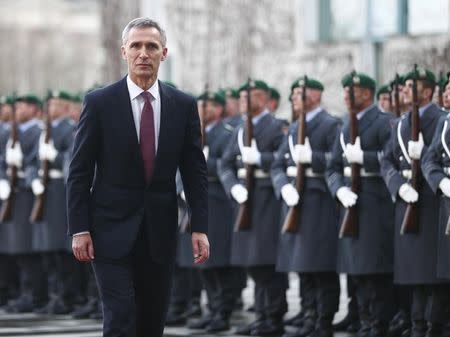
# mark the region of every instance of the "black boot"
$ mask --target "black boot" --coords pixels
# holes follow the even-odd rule
[[[207,333],[215,333],[223,331],[226,331],[230,329],[229,320],[229,314],[225,314],[221,313],[223,314],[218,314],[213,317],[206,329]]]
[[[72,317],[75,319],[84,319],[89,318],[89,316],[97,310],[98,303],[98,299],[97,298],[91,297],[88,301],[88,302],[78,308],[71,313]]]
[[[359,316],[349,312],[341,321],[333,325],[333,330],[339,332],[355,332],[359,330],[360,328]]]
[[[186,324],[187,320],[186,316],[184,315],[183,311],[176,308],[170,308],[168,311],[165,324],[167,326],[173,326],[171,327],[178,326],[182,326]]]
[[[203,317],[198,320],[188,323],[188,325],[187,325],[189,329],[205,329],[208,327],[212,320],[212,318],[211,314],[209,314]]]
[[[285,326],[291,326],[300,327],[303,325],[304,315],[304,314],[301,310],[299,313],[292,317],[288,319],[284,320],[284,322],[283,322]]]
[[[322,317],[318,319],[315,329],[308,337],[333,337],[332,318],[333,317]]]
[[[264,322],[264,319],[261,317],[247,325],[241,326],[236,328],[236,329],[233,334],[247,336],[251,336],[251,332],[260,325]]]
[[[425,337],[427,330],[427,325],[425,320],[414,320],[412,325],[411,332],[411,337]]]
[[[443,324],[438,323],[434,323],[428,322],[428,328],[426,333],[426,337],[440,337],[442,336],[444,331],[444,327]]]
[[[250,335],[253,336],[265,336],[282,335],[284,332],[284,328],[283,323],[281,318],[269,318],[259,325],[252,330]]]

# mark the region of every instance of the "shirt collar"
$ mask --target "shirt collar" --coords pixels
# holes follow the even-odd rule
[[[311,121],[321,112],[322,108],[319,106],[314,109],[310,111],[307,112],[305,116],[305,120],[307,123]]]
[[[208,133],[218,124],[218,121],[215,121],[209,124],[205,127],[205,132]]]
[[[145,91],[132,81],[129,75],[127,75],[127,83],[130,99],[132,101],[139,96]],[[152,96],[154,100],[158,100],[159,98],[159,81],[160,80],[156,79],[155,83],[147,90]]]
[[[52,127],[56,128],[62,121],[64,118],[65,117],[62,117],[58,118],[54,120],[51,121],[51,123]]]
[[[257,125],[262,118],[266,115],[270,113],[267,109],[263,111],[263,112],[256,116],[252,118],[252,121],[253,125]]]
[[[374,105],[373,104],[371,105],[365,109],[359,112],[358,112],[356,116],[358,120],[361,120],[363,116],[364,116],[366,112],[373,108]]]
[[[427,110],[432,104],[432,102],[429,102],[429,103],[421,107],[419,107],[419,116],[422,117],[426,109]]]
[[[35,118],[34,118],[30,120],[25,122],[18,125],[18,127],[21,132],[25,132],[26,131],[38,123],[38,120]]]

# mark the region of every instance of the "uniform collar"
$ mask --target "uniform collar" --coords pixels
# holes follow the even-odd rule
[[[253,125],[257,125],[263,117],[270,113],[267,109],[265,110],[258,115],[252,118],[252,121]]]
[[[38,124],[38,120],[35,118],[34,118],[30,120],[25,122],[18,125],[18,127],[21,132],[25,132],[26,131],[35,125]]]
[[[305,116],[305,120],[307,123],[312,121],[322,110],[322,107],[319,106],[314,109],[310,111],[307,112]]]
[[[359,112],[358,112],[356,116],[358,120],[361,120],[366,113],[368,111],[374,107],[374,104],[371,105],[365,109]]]

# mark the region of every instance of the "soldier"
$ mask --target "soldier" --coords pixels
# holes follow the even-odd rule
[[[412,329],[411,336],[417,337],[426,336],[438,336],[442,327],[442,312],[438,306],[430,310],[432,299],[442,295],[441,280],[437,279],[436,260],[437,256],[439,201],[426,181],[421,180],[419,190],[415,190],[411,185],[411,160],[422,160],[422,154],[429,146],[435,133],[436,126],[443,113],[432,101],[433,94],[435,87],[435,76],[431,71],[419,68],[417,72],[412,71],[406,75],[404,91],[405,103],[409,105],[413,105],[413,79],[417,78],[417,91],[420,122],[420,133],[418,141],[411,141],[411,112],[406,113],[394,123],[390,139],[386,146],[384,155],[381,161],[383,177],[390,192],[395,201],[395,237],[394,280],[396,284],[412,286],[412,300],[411,309]],[[401,228],[406,208],[409,203],[417,203],[419,213],[417,221],[420,229],[417,233],[409,233],[401,234]]]
[[[305,145],[296,144],[299,122],[294,122],[278,151],[271,170],[271,176],[277,197],[281,197],[285,203],[282,219],[286,217],[287,207],[295,207],[300,201],[301,205],[301,213],[296,233],[286,232],[281,235],[278,252],[277,271],[282,272],[297,272],[301,278],[307,277],[311,279],[312,285],[312,296],[316,303],[313,309],[317,312],[318,318],[316,328],[314,317],[308,317],[310,313],[306,312],[302,327],[292,333],[286,333],[284,337],[322,336],[333,336],[332,322],[339,305],[339,280],[336,269],[337,227],[338,215],[333,198],[329,192],[324,176],[327,161],[330,155],[340,124],[339,120],[329,115],[321,106],[321,97],[324,87],[320,82],[311,78],[306,79],[302,77],[295,81],[291,87],[294,108],[297,114],[301,111],[305,111],[306,131]],[[297,175],[297,164],[306,165],[304,192],[300,195],[291,183]],[[305,106],[302,99],[303,90],[306,90]],[[319,255],[317,249],[318,245],[322,247]]]
[[[398,78],[398,83],[396,83],[396,79],[395,79],[390,82],[391,92],[391,103],[392,111],[390,112],[394,112],[398,109],[396,107],[395,90],[395,86],[398,85],[399,103],[399,107],[398,111],[399,111],[401,115],[411,110],[411,104],[407,103],[405,99],[404,89],[405,81],[405,76],[401,74]]]
[[[357,336],[385,336],[393,313],[393,283],[392,279],[393,265],[393,206],[387,189],[380,174],[379,160],[384,146],[389,137],[391,116],[382,112],[374,105],[375,81],[363,73],[352,73],[345,76],[342,81],[345,103],[351,114],[356,114],[358,135],[354,144],[350,144],[350,119],[346,118],[339,136],[335,142],[331,159],[326,172],[327,182],[332,194],[341,202],[341,224],[346,210],[357,203],[357,217],[359,235],[340,238],[338,245],[338,272],[350,274],[354,282],[361,326]],[[360,187],[356,195],[350,188],[351,164],[357,164],[360,171]],[[353,82],[354,103],[351,102],[351,88]]]
[[[274,153],[280,144],[283,136],[280,122],[271,115],[267,108],[269,97],[269,88],[264,81],[250,81],[250,87],[246,84],[240,88],[241,100],[247,101],[246,91],[250,90],[251,105],[248,107],[252,117],[251,121],[254,127],[252,146],[244,146],[243,140],[247,132],[242,125],[235,129],[231,140],[223,156],[219,170],[219,175],[226,191],[236,203],[241,204],[247,201],[249,191],[242,185],[246,175],[244,164],[255,166],[254,176],[255,182],[252,197],[251,221],[249,230],[234,232],[231,251],[231,264],[247,267],[248,272],[255,282],[256,291],[255,308],[257,320],[249,325],[238,329],[237,334],[264,336],[284,333],[282,318],[287,309],[285,293],[286,287],[286,275],[275,272],[276,255],[280,230],[279,221],[281,203],[276,198],[270,181],[269,170],[274,158]],[[246,104],[241,104],[242,108],[248,109]]]
[[[447,112],[450,111],[450,70],[447,74],[446,78],[446,82],[444,84],[445,90],[443,94],[443,108],[447,110]]]
[[[11,312],[30,312],[44,304],[47,298],[46,286],[47,274],[43,271],[41,258],[33,246],[33,236],[34,226],[30,223],[29,218],[33,204],[34,196],[41,192],[39,185],[31,183],[35,173],[41,127],[39,121],[36,117],[41,109],[41,102],[35,95],[26,95],[17,98],[15,104],[18,140],[15,144],[9,140],[6,146],[5,158],[3,158],[0,182],[0,199],[4,202],[14,193],[11,218],[0,225],[0,253],[11,254],[17,262],[19,273],[20,296],[15,300],[9,302],[6,311]],[[10,176],[14,166],[17,170],[17,182],[15,186],[10,185]]]
[[[70,119],[75,123],[78,123],[82,108],[82,99],[80,94],[76,94],[71,96],[71,101],[67,110],[68,113],[67,116]]]
[[[268,109],[270,113],[275,114],[278,109],[281,96],[280,95],[279,91],[273,87],[271,87],[269,88],[270,92],[270,96],[268,104]]]
[[[231,204],[218,177],[217,166],[227,145],[233,129],[221,120],[225,104],[225,98],[219,93],[206,92],[203,96],[206,101],[203,119],[205,126],[205,140],[204,153],[207,161],[208,173],[208,190],[209,238],[211,243],[211,258],[201,267],[200,272],[208,297],[210,312],[198,325],[193,327],[202,328],[211,333],[222,331],[229,329],[229,321],[233,308],[235,299],[233,286],[234,276],[229,267],[230,262],[231,237],[233,232],[231,213],[232,213]]]
[[[242,123],[242,117],[239,111],[239,93],[236,89],[229,88],[224,91],[225,99],[225,117],[223,121],[224,123],[229,125],[234,128],[238,126],[238,125]]]
[[[383,85],[377,90],[376,99],[377,97],[378,107],[381,112],[392,112],[391,99],[391,90],[390,85]]]
[[[68,279],[71,273],[70,266],[74,265],[74,260],[69,251],[70,243],[67,236],[66,196],[64,170],[71,153],[74,133],[74,123],[66,117],[71,97],[66,91],[50,91],[47,97],[47,114],[48,122],[39,140],[39,150],[35,169],[37,174],[32,183],[36,186],[40,185],[38,196],[44,195],[43,218],[38,220],[33,225],[33,247],[36,252],[41,252],[44,257],[48,273],[48,292],[50,296],[50,300],[45,307],[41,309],[38,313],[57,314],[67,314],[72,310],[69,296],[72,289],[68,289]],[[43,178],[45,161],[48,166],[48,182],[44,185]],[[49,138],[46,143],[47,133]]]

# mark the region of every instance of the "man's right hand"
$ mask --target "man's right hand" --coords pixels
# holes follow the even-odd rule
[[[94,260],[94,251],[92,239],[90,233],[85,233],[87,234],[82,234],[73,236],[72,241],[72,247],[73,253],[76,259],[81,262],[88,262]]]

